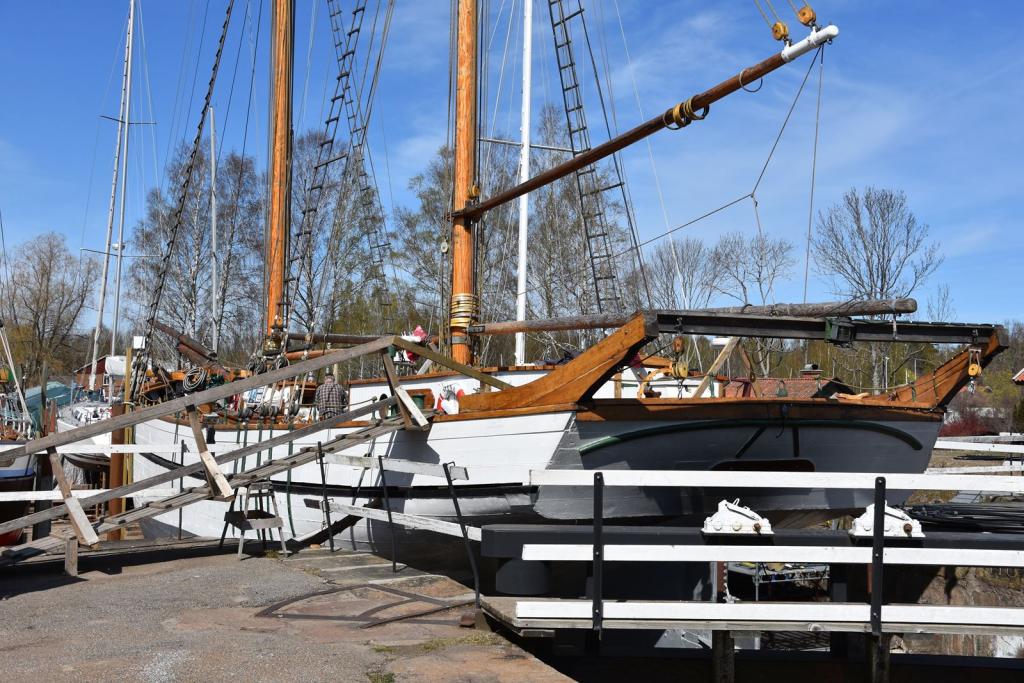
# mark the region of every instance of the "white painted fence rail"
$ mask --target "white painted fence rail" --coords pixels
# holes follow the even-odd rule
[[[884,476],[887,490],[980,490],[1011,493],[1024,493],[1024,477],[981,475],[915,474],[890,473],[882,475],[852,472],[705,471],[701,470],[532,470],[530,474],[530,484],[535,485],[592,486],[596,471],[602,472],[605,486],[659,487],[754,488],[839,489],[874,489],[876,476]]]
[[[701,622],[731,622],[734,629],[743,622],[778,622],[803,624],[803,630],[818,630],[813,626],[823,623],[845,622],[853,624],[867,624],[870,620],[870,604],[863,603],[761,602],[718,603],[696,602],[604,601],[604,620],[649,620]],[[930,627],[951,625],[1024,628],[1024,611],[1017,608],[888,604],[883,609],[883,624],[918,625],[908,630],[930,631]],[[516,617],[522,619],[567,619],[589,621],[592,616],[593,602],[589,600],[521,600],[516,603]]]
[[[934,448],[938,450],[954,450],[999,453],[1024,454],[1024,445],[1016,444],[1007,444],[995,442],[991,443],[978,443],[962,441],[956,441],[938,440],[935,444]]]
[[[872,547],[829,546],[713,545],[651,545],[643,544],[627,545],[605,544],[603,561],[660,562],[768,562],[870,564],[872,560]],[[1002,567],[1024,567],[1024,550],[900,547],[886,545],[883,556],[885,564],[928,566],[944,565]],[[523,544],[522,560],[557,561],[594,561],[593,545],[588,544]]]

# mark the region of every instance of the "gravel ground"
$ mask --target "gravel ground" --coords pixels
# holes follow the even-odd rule
[[[255,557],[238,562],[233,555],[217,555],[87,571],[74,580],[52,569],[26,569],[0,576],[0,649],[7,654],[1,681],[226,681],[242,677],[247,681],[367,681],[374,683],[408,680],[566,680],[502,639],[457,627],[458,611],[447,615],[448,623],[420,624],[400,623],[362,631],[350,622],[257,618],[262,608],[338,584],[337,574],[354,583],[365,582],[357,565],[366,562],[366,555],[351,556],[352,571],[325,573],[323,557],[312,557],[310,562]],[[452,657],[477,661],[480,668],[462,667],[439,678],[429,674],[447,670],[442,662]],[[346,593],[340,593],[336,603],[343,609]],[[507,673],[499,666],[489,667],[488,662],[504,662]],[[338,556],[339,567],[346,565],[346,557]],[[402,585],[392,576],[388,585]]]

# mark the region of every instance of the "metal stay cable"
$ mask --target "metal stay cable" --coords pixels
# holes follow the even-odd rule
[[[809,272],[809,264],[812,233],[814,202],[816,174],[816,166],[820,124],[821,102],[823,83],[824,49],[819,53],[819,73],[815,120],[815,128],[813,145],[808,216],[808,222],[805,252],[805,265],[803,295],[803,302],[806,303],[807,299]]]
[[[792,102],[766,159],[749,195],[753,198],[766,173],[767,168],[771,161],[783,134],[786,129],[797,104],[806,84],[815,63],[815,59],[811,59],[800,86]],[[814,58],[818,57],[824,46],[818,48]]]
[[[132,369],[132,382],[128,399],[132,401],[145,381],[155,320],[158,314],[170,262],[177,244],[178,234],[183,221],[182,217],[194,173],[196,159],[202,140],[206,119],[218,73],[235,0],[229,0],[223,23],[205,98],[200,113],[197,128],[174,216],[170,235],[159,263],[156,284],[153,290],[147,315],[143,349],[133,358]]]

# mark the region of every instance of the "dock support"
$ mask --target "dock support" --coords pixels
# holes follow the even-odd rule
[[[716,683],[733,683],[735,676],[734,640],[730,631],[726,630],[714,630],[712,634],[712,669],[713,673],[712,680]]]
[[[67,537],[65,545],[65,549],[64,568],[65,574],[71,577],[78,577],[78,539],[75,537]]]

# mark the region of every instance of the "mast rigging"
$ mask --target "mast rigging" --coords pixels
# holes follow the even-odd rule
[[[695,95],[666,110],[661,114],[569,160],[533,177],[529,180],[472,205],[460,208],[456,204],[452,217],[458,220],[475,220],[490,210],[581,169],[617,152],[632,144],[666,128],[675,129],[686,127],[692,122],[701,120],[707,115],[711,104],[716,102],[838,36],[839,30],[833,24],[813,31],[804,40],[787,46],[778,53],[752,66],[742,69],[739,73],[703,92]]]

